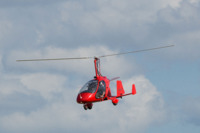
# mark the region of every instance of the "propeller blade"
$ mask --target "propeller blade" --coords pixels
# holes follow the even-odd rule
[[[110,79],[110,81],[112,81],[120,78],[121,77],[117,77]]]

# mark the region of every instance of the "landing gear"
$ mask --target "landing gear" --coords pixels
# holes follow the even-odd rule
[[[93,104],[91,103],[86,103],[88,104],[84,104],[83,107],[86,111],[88,109],[91,110],[93,106]]]
[[[87,105],[84,104],[83,107],[86,111],[88,109]]]
[[[114,107],[115,106],[119,103],[113,103]]]
[[[112,100],[113,105],[116,106],[117,105],[119,100],[116,98]]]

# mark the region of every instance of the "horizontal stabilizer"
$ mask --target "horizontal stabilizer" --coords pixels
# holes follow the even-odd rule
[[[120,78],[121,77],[117,77],[110,79],[110,81],[112,81]]]

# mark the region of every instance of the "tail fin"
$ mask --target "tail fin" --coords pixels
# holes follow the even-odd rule
[[[132,95],[136,94],[136,88],[134,83],[132,86]]]
[[[117,80],[117,96],[120,97],[118,96],[122,96],[126,93],[125,92],[123,88],[123,86],[121,80]]]
[[[111,96],[110,100],[111,99],[118,98],[122,98],[124,96],[131,95],[135,95],[136,93],[136,89],[135,84],[132,84],[132,92],[127,94],[125,94],[125,92],[123,88],[122,82],[119,80],[117,82],[117,96]]]

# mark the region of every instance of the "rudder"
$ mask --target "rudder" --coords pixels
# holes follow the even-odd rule
[[[132,95],[136,94],[136,89],[135,84],[132,84]]]
[[[123,96],[121,95],[125,94],[125,92],[123,88],[123,86],[121,80],[117,80],[117,96]]]

